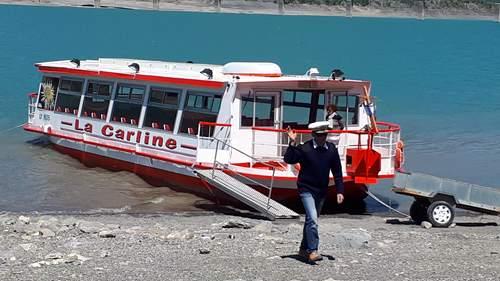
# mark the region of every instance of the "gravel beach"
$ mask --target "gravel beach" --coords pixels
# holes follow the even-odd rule
[[[487,215],[475,216],[460,216],[456,218],[457,225],[451,228],[427,228],[412,224],[405,219],[389,219],[381,216],[359,215],[329,215],[320,218],[320,250],[325,259],[315,264],[308,264],[296,255],[302,231],[302,220],[268,221],[244,217],[210,214],[189,216],[185,214],[151,215],[104,214],[100,215],[51,215],[4,213],[0,215],[0,280],[243,280],[465,280],[500,280],[500,217]]]

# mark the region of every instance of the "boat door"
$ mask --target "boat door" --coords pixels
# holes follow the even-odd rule
[[[282,128],[286,129],[288,127],[295,129],[307,129],[309,124],[315,122],[325,120],[325,90],[285,90],[282,94],[283,98],[282,115]],[[299,142],[303,143],[312,137],[308,134],[299,134]],[[285,144],[289,141],[285,133],[283,137],[282,142]]]
[[[251,151],[253,156],[257,158],[271,158],[280,157],[278,146],[280,135],[276,130],[280,128],[281,122],[281,114],[280,110],[281,100],[281,91],[254,90],[248,93],[248,95],[242,96],[241,117],[241,127],[251,129]]]

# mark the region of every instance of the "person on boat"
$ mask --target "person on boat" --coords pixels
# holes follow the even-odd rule
[[[342,121],[342,117],[338,112],[337,114],[337,109],[336,105],[332,104],[329,104],[326,109],[327,110],[326,121],[328,121],[329,125],[327,126],[332,130],[342,130],[344,129],[344,125]],[[333,143],[337,146],[339,145],[340,139],[340,134],[336,133],[333,133],[328,136],[328,141]]]
[[[327,195],[329,180],[329,172],[333,173],[337,195],[337,203],[341,204],[344,199],[343,193],[344,189],[341,161],[336,146],[332,143],[326,141],[328,133],[328,129],[329,123],[326,121],[314,122],[308,126],[312,131],[312,135],[313,139],[308,141],[301,145],[296,143],[297,134],[289,126],[287,130],[290,141],[289,145],[284,156],[284,161],[289,164],[293,164],[300,163],[300,171],[298,176],[297,185],[299,194],[304,207],[306,216],[304,225],[302,242],[300,246],[299,255],[305,258],[310,262],[320,261],[322,258],[318,251],[319,240],[318,225],[318,218]]]
[[[344,125],[342,121],[342,117],[341,115],[337,113],[337,109],[336,105],[332,104],[331,104],[326,107],[327,112],[326,121],[330,122],[329,123],[329,128],[333,130],[342,130],[344,129]]]

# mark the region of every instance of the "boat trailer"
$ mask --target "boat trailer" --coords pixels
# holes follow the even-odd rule
[[[400,171],[395,174],[394,182],[392,190],[396,193],[414,197],[415,199],[410,208],[410,215],[413,221],[419,224],[423,221],[429,221],[434,227],[447,227],[451,225],[455,216],[455,208],[468,210],[495,215],[500,215],[500,189],[491,188],[444,178],[418,173],[402,172]]]

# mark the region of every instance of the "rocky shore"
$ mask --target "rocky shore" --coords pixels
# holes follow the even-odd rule
[[[314,2],[300,1],[287,1],[281,2],[277,0],[187,0],[80,0],[76,1],[66,0],[0,0],[0,4],[29,5],[56,6],[89,7],[173,11],[206,12],[257,14],[307,15],[326,16],[371,17],[382,17],[415,18],[421,19],[428,18],[450,19],[450,18],[486,20],[491,21],[500,21],[500,5],[481,3],[472,3],[461,4],[457,2],[453,5],[440,5],[440,1],[427,1],[424,9],[421,3],[409,5],[408,1],[398,1],[371,1],[379,5],[369,5],[363,6],[355,5],[351,7],[347,5],[348,1],[340,2],[336,5],[328,5],[323,1]]]
[[[355,216],[335,215],[320,218],[321,250],[324,260],[314,265],[308,264],[296,255],[302,231],[302,220],[289,220],[272,222],[248,218],[218,215],[187,216],[182,214],[172,215],[53,215],[0,213],[0,280],[190,280],[416,280],[500,280],[500,217],[487,215],[472,217],[463,216],[456,218],[457,225],[452,228],[425,228],[402,219],[389,219],[377,216]]]

